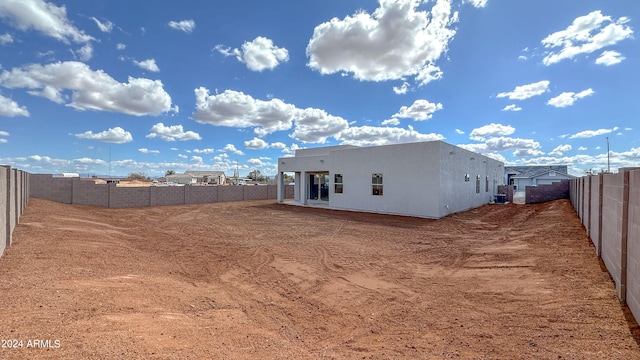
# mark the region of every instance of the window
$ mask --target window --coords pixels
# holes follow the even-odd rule
[[[480,193],[480,175],[477,175],[476,180],[476,193]]]
[[[485,183],[485,192],[488,192],[489,190],[489,176],[486,176]]]
[[[372,174],[372,195],[381,196],[383,195],[383,175],[381,174]]]
[[[470,181],[470,177],[469,174],[465,174],[464,179],[465,182],[469,182]]]
[[[343,193],[343,175],[341,174],[334,174],[334,193]]]

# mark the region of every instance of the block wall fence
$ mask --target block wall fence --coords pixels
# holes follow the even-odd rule
[[[640,322],[640,169],[620,169],[618,173],[593,175],[571,180],[569,185],[571,202],[595,248],[596,253],[602,260],[615,283],[617,296],[628,305],[636,320]]]
[[[4,252],[5,248],[11,245],[12,241],[12,233],[19,220],[27,204],[30,194],[30,174],[20,170],[14,169],[9,166],[0,166],[0,257]]]
[[[277,199],[277,185],[219,186],[214,185],[206,186],[160,186],[138,187],[119,187],[114,184],[95,184],[92,179],[54,177],[49,174],[30,174],[30,187],[31,197],[46,199],[67,204],[90,205],[112,208],[120,208],[209,203],[235,201]],[[285,185],[285,198],[293,198],[293,185]]]

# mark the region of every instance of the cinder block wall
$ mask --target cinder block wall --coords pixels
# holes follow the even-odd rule
[[[624,177],[622,172],[617,174],[605,174],[603,178],[603,205],[602,242],[602,260],[610,273],[616,285],[616,289],[619,296],[621,296],[621,242],[622,234]]]
[[[94,205],[98,206],[109,207],[109,187],[112,185],[106,184],[95,184],[93,180],[91,179],[72,178],[72,194],[71,203],[81,205]]]
[[[71,204],[72,202],[72,195],[73,178],[60,178],[54,177],[50,174],[31,174],[30,177],[31,178],[30,183],[31,197],[40,198],[62,203]]]
[[[577,179],[570,181],[570,197],[574,208],[581,219],[590,237],[596,248],[597,253],[602,259],[615,284],[618,297],[628,305],[636,320],[640,320],[640,170],[622,169],[618,174],[604,174]]]
[[[540,203],[560,199],[569,199],[569,180],[563,180],[552,184],[547,184],[535,186],[527,186],[526,189],[525,201],[527,204]]]
[[[506,200],[509,202],[513,202],[513,186],[511,185],[499,185],[498,188],[498,193],[501,194],[505,194],[506,196]]]
[[[12,244],[12,233],[15,227],[19,222],[20,217],[26,207],[30,191],[30,174],[20,170],[13,169],[9,166],[0,166],[0,257],[3,254],[5,249]]]
[[[629,175],[629,198],[627,252],[627,291],[626,302],[637,320],[640,321],[640,170],[632,171]]]

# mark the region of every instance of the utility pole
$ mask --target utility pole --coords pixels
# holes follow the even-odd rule
[[[609,137],[606,137],[607,143],[607,160],[608,168],[607,173],[611,173],[610,168],[610,158],[609,141]]]

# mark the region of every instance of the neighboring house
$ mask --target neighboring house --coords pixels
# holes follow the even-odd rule
[[[504,175],[505,177],[505,184],[512,185],[515,191],[525,191],[525,186],[534,186],[546,184],[551,184],[566,179],[574,179],[575,177],[567,173],[567,165],[552,165],[550,166],[506,166]]]
[[[165,176],[166,181],[171,183],[184,184],[214,184],[218,185],[221,184],[225,184],[226,178],[224,172],[220,171],[186,171],[182,174],[177,174],[169,175]]]
[[[295,157],[278,158],[278,202],[284,202],[284,173],[294,173],[295,177],[293,204],[315,206],[319,205],[327,208],[414,216],[429,218],[439,218],[452,213],[463,211],[489,203],[493,198],[504,175],[503,163],[441,141],[431,141],[368,147],[359,147],[346,145],[296,150]]]

